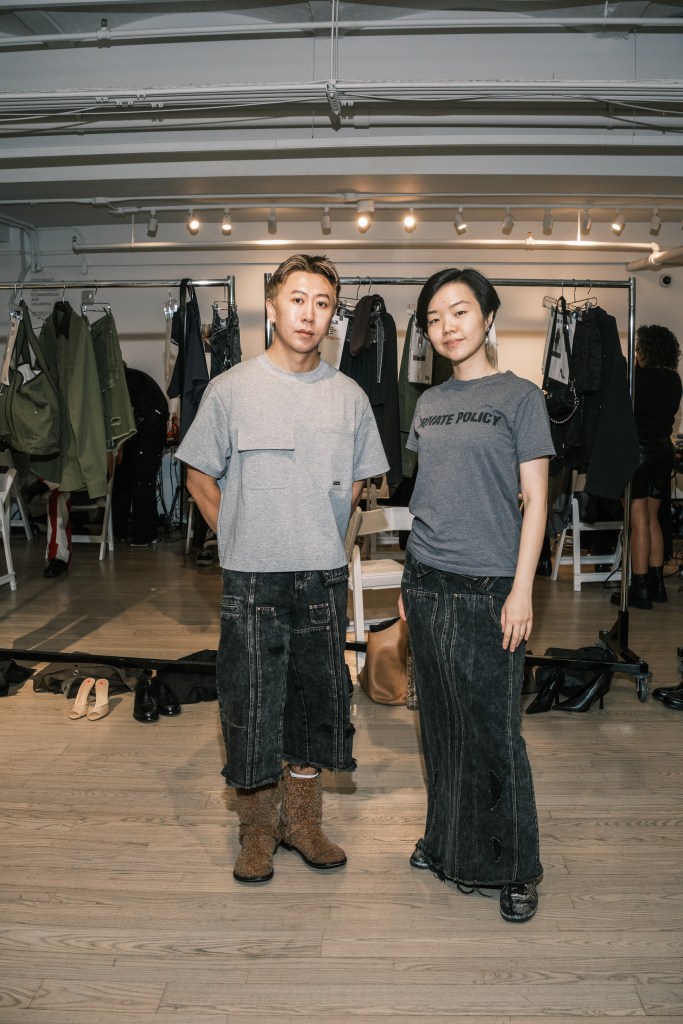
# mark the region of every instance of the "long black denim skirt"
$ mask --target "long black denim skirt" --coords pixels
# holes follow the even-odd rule
[[[521,729],[520,700],[522,692],[525,643],[512,653],[502,648],[501,610],[514,582],[508,577],[470,577],[450,573],[419,563],[407,552],[402,587],[416,675],[421,734],[428,790],[426,827],[420,845],[433,871],[440,877],[468,886],[495,886],[536,881],[542,877],[536,808],[531,772]]]

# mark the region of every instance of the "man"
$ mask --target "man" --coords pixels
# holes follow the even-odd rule
[[[298,254],[281,263],[267,285],[266,306],[272,329],[272,345],[266,352],[223,373],[209,383],[198,413],[176,455],[188,465],[187,486],[199,509],[217,536],[223,583],[217,686],[227,758],[224,775],[237,792],[241,848],[233,873],[240,882],[264,882],[273,876],[273,854],[279,845],[298,851],[309,866],[324,869],[345,865],[347,856],[322,831],[322,769],[354,770],[347,678],[344,658],[348,572],[342,537],[366,478],[383,474],[388,466],[368,399],[355,383],[320,359],[319,349],[337,305],[340,281],[334,265],[324,257]],[[280,782],[285,766],[280,809]]]

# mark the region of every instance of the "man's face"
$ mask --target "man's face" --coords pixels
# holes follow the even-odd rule
[[[289,275],[278,291],[274,299],[267,301],[268,318],[274,323],[275,340],[292,352],[307,354],[317,349],[326,333],[336,306],[334,287],[324,276],[296,270]]]

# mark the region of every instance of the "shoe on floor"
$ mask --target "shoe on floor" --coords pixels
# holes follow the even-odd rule
[[[49,561],[44,570],[43,575],[46,578],[56,578],[67,572],[68,568],[68,563],[58,558],[55,558]]]
[[[502,887],[500,898],[500,914],[507,921],[517,923],[525,922],[531,919],[537,911],[538,903],[538,896],[535,884],[531,883],[524,884],[508,884]]]
[[[202,566],[208,566],[213,564],[214,560],[214,551],[210,548],[202,548],[198,553],[196,559],[196,564]]]
[[[416,846],[408,861],[412,867],[419,869],[429,869],[429,863],[424,853],[419,845]]]

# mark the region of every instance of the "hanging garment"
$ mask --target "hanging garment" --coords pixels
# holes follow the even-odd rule
[[[379,295],[363,297],[353,311],[353,317],[345,341],[339,369],[358,383],[368,396],[390,467],[387,473],[387,480],[390,486],[395,486],[403,479],[402,466],[398,390],[398,363],[396,325],[393,318],[387,311],[383,298]]]
[[[579,399],[579,410],[566,424],[552,424],[552,432],[556,450],[562,454],[554,461],[553,472],[564,466],[586,473],[585,490],[596,496],[613,499],[620,497],[639,464],[639,451],[635,419],[628,385],[626,361],[622,352],[615,319],[598,306],[584,312],[575,327],[572,350],[577,355],[573,365]],[[594,356],[597,350],[600,354],[600,368],[598,373]],[[588,390],[598,382],[600,390]]]
[[[201,329],[201,317],[195,291],[187,279],[181,282],[180,291],[181,303],[173,318],[172,336],[180,347],[167,393],[170,398],[180,397],[181,407],[179,436],[182,441],[194,419],[205,389],[209,381],[209,376]]]
[[[214,302],[212,322],[207,340],[211,350],[211,359],[210,374],[212,378],[218,374],[227,370],[241,361],[240,329],[237,309],[234,304],[230,304],[227,309]]]
[[[64,491],[87,490],[89,498],[94,499],[107,493],[107,443],[99,379],[90,330],[84,318],[76,313],[67,302],[57,302],[42,328],[39,340],[52,379],[56,381],[63,400],[63,414],[59,454],[49,458],[36,457],[31,459],[31,469],[38,476],[57,485]]]
[[[110,311],[94,322],[90,326],[101,391],[107,446],[107,450],[113,451],[134,434],[136,429],[134,414],[126,384],[125,370],[121,354],[120,345],[115,323]]]

